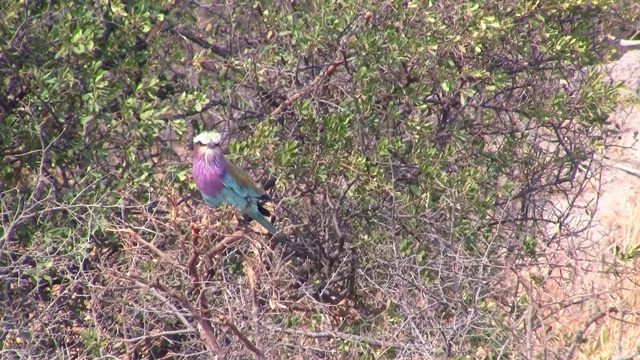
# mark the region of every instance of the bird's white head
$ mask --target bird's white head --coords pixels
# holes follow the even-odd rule
[[[194,145],[194,152],[201,154],[208,160],[214,157],[220,156],[222,154],[222,150],[220,146],[222,139],[221,135],[217,131],[214,130],[201,133],[193,139]]]

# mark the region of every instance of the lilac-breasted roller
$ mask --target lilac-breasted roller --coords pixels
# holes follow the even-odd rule
[[[194,139],[194,144],[192,168],[192,173],[196,184],[202,195],[204,201],[208,206],[217,207],[225,202],[237,208],[255,220],[276,236],[280,231],[263,215],[269,216],[269,212],[259,204],[257,200],[272,200],[271,196],[267,193],[243,171],[225,159],[220,145],[222,138],[217,131],[208,131],[197,135]]]

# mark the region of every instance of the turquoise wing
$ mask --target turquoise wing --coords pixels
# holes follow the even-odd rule
[[[268,196],[265,192],[256,186],[244,186],[235,179],[228,171],[223,178],[223,187],[219,196],[231,205],[240,209],[245,213],[249,215],[273,234],[282,237],[284,236],[270,221],[261,214],[258,208],[257,200]]]
[[[208,195],[206,194],[201,192],[201,194],[205,203],[209,206],[213,207],[217,207],[221,205],[225,200],[224,195],[222,190],[218,195],[214,196]]]
[[[233,206],[240,208],[246,214],[250,216],[273,234],[281,237],[283,236],[275,226],[265,217],[261,214],[258,208],[257,200],[265,195],[264,192],[260,193],[251,188],[246,188],[236,182],[232,177],[227,174],[223,179],[223,183],[224,185],[221,193],[224,194],[226,200]]]
[[[228,172],[223,176],[222,183],[223,181],[223,186],[220,192],[214,196],[206,194],[201,192],[204,202],[211,207],[217,207],[226,202],[233,206],[244,210],[256,204],[258,199],[265,194],[261,194],[251,187],[246,187],[236,181],[234,177]]]
[[[221,194],[227,202],[231,205],[239,208],[243,210],[251,206],[253,201],[255,202],[257,198],[251,189],[248,189],[237,182],[233,177],[226,173],[223,178],[223,186]]]

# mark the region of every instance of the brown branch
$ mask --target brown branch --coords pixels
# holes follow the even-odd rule
[[[135,338],[128,338],[121,340],[126,343],[136,342],[144,340],[152,339],[152,338],[168,336],[174,335],[185,334],[193,333],[195,331],[191,329],[184,329],[186,330],[181,330],[167,331],[158,333],[154,333],[137,337]]]
[[[168,262],[173,266],[177,268],[183,268],[185,267],[175,261],[174,260],[152,244],[143,239],[139,234],[132,229],[128,228],[124,229],[108,228],[105,230],[118,233],[124,233],[128,235],[138,243],[143,245],[148,248],[155,253],[164,260]]]
[[[208,299],[204,291],[202,282],[201,282],[196,265],[200,256],[199,248],[201,243],[200,241],[199,230],[198,226],[192,223],[190,226],[191,234],[191,254],[187,262],[187,267],[189,275],[191,279],[191,283],[193,290],[201,290],[198,300],[199,307],[204,317],[210,317],[211,313],[208,306]],[[186,255],[186,249],[182,249],[184,250]],[[206,270],[204,273],[206,278]]]
[[[333,74],[340,65],[346,64],[345,56],[344,53],[347,47],[349,38],[359,29],[361,25],[355,26],[342,37],[342,42],[336,52],[335,52],[333,61],[328,65],[326,69],[319,74],[313,81],[302,88],[287,95],[287,99],[271,112],[271,117],[278,118],[282,113],[290,108],[293,104],[295,102],[305,96],[326,79]]]
[[[620,40],[620,46],[624,47],[639,46],[640,46],[640,40],[629,40],[624,39]]]
[[[238,230],[230,235],[224,236],[222,240],[217,243],[206,255],[210,258],[224,250],[226,247],[230,246],[237,241],[244,237],[244,233],[242,230]]]
[[[585,322],[584,325],[575,335],[571,345],[567,351],[564,358],[567,359],[572,359],[575,351],[579,345],[583,344],[583,337],[586,332],[590,327],[591,325],[607,315],[608,312],[601,311]],[[613,311],[610,308],[609,311]]]
[[[260,330],[260,307],[259,303],[256,289],[257,277],[252,265],[248,264],[244,267],[244,271],[247,277],[249,282],[251,295],[252,305],[252,316],[254,331],[254,336],[257,348],[264,348],[261,343]],[[259,360],[264,358],[264,356],[258,356]]]
[[[638,359],[639,356],[640,358],[640,348],[636,348],[635,351],[626,356],[616,357],[612,358],[612,360],[631,360]]]
[[[199,231],[198,227],[192,223],[190,227],[191,228],[192,250],[191,254],[187,262],[187,268],[189,276],[191,277],[192,283],[195,287],[199,287],[200,281],[196,267],[197,262],[199,253],[198,254]]]
[[[223,58],[228,58],[232,55],[229,50],[219,45],[209,42],[202,38],[197,36],[189,31],[182,29],[177,29],[172,27],[165,30],[180,36],[188,40],[205,49],[209,50],[213,53]]]
[[[218,343],[215,334],[215,332],[209,320],[203,317],[200,313],[189,301],[184,295],[169,288],[156,279],[153,283],[149,283],[144,279],[136,274],[130,274],[129,277],[152,288],[158,289],[181,303],[191,314],[197,321],[201,335],[205,339],[208,349],[217,355],[219,359],[225,359],[226,355]]]
[[[351,334],[336,332],[331,332],[327,331],[321,332],[308,332],[299,330],[287,329],[279,327],[270,327],[271,330],[281,332],[292,335],[299,335],[311,338],[320,338],[339,339],[365,343],[371,346],[386,348],[402,349],[418,347],[415,345],[390,342],[371,338],[372,337]]]
[[[279,116],[285,111],[289,109],[293,104],[296,101],[307,95],[311,90],[317,86],[334,72],[338,67],[340,65],[344,64],[343,58],[341,53],[339,53],[324,71],[319,75],[310,83],[303,88],[292,93],[288,95],[286,100],[273,110],[270,115],[275,118]]]
[[[344,200],[348,192],[359,179],[357,177],[349,182],[346,187],[343,191],[338,201],[337,206],[327,197],[328,202],[332,210],[332,216],[331,221],[339,240],[338,244],[337,249],[330,257],[331,261],[336,261],[338,257],[343,251],[346,237],[342,231],[340,227],[340,222],[337,218],[338,213],[343,207]]]
[[[266,359],[262,351],[255,346],[251,341],[244,336],[235,325],[228,321],[228,319],[223,315],[219,315],[219,319],[221,323],[229,328],[251,351],[255,354],[258,359],[262,360]]]

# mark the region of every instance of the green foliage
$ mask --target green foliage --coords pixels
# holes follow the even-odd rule
[[[614,255],[618,258],[623,261],[626,261],[636,259],[640,257],[640,245],[634,245],[627,246],[623,249],[621,249],[619,245],[614,248]]]
[[[203,318],[216,328],[213,338],[230,336],[225,327],[210,320],[224,313],[256,344],[262,340],[268,358],[316,354],[300,333],[310,330],[360,335],[394,344],[388,352],[376,342],[335,335],[319,352],[337,350],[355,358],[445,357],[474,355],[478,347],[486,348],[487,358],[503,358],[519,353],[525,301],[512,296],[505,270],[515,262],[524,267],[545,261],[540,247],[574,234],[565,214],[551,214],[541,203],[557,191],[576,198],[565,186],[585,183],[577,168],[611,141],[605,117],[616,106],[618,85],[605,82],[596,67],[614,56],[604,39],[617,24],[618,1],[569,1],[445,2],[393,1],[388,3],[324,1],[189,4],[177,1],[7,2],[0,4],[0,106],[1,204],[0,263],[9,311],[3,329],[21,329],[20,338],[2,333],[6,349],[23,348],[25,356],[48,357],[63,345],[78,357],[119,356],[133,350],[159,358],[170,352],[190,357],[213,348],[200,327],[188,322]],[[189,172],[189,145],[193,134],[213,127],[228,131],[229,158],[257,177],[267,171],[279,177],[273,193],[281,225],[291,234],[289,243],[249,258],[245,252],[258,250],[252,235],[223,251],[216,250],[229,218],[225,209],[205,213],[191,201],[195,188]],[[286,327],[291,345],[279,346],[273,324]],[[241,340],[225,344],[228,354],[247,354]],[[246,294],[249,268],[259,273],[257,288]],[[548,222],[565,231],[557,237],[548,236]],[[624,260],[635,257],[633,249],[615,253]]]
[[[159,185],[154,176],[159,170],[154,165],[150,149],[157,145],[157,135],[169,127],[181,135],[186,126],[182,120],[163,120],[168,115],[188,111],[193,101],[202,101],[201,90],[183,88],[166,77],[165,72],[171,57],[159,54],[160,42],[143,41],[152,24],[162,17],[168,2],[135,2],[126,4],[112,1],[107,3],[53,2],[48,7],[21,2],[3,3],[2,36],[0,40],[0,69],[4,96],[0,113],[3,131],[1,135],[3,164],[2,168],[3,244],[2,266],[12,270],[12,276],[22,279],[19,287],[12,287],[13,296],[36,289],[59,287],[70,289],[77,286],[77,271],[91,271],[104,247],[115,245],[103,231],[121,221],[136,221],[123,208],[139,202],[147,202],[148,190]],[[82,330],[79,334],[85,347],[74,350],[97,356],[107,340],[96,331]],[[56,334],[39,333],[33,341],[49,336],[60,341],[69,341],[68,329]],[[158,96],[159,90],[171,83],[176,91],[163,97]],[[57,351],[54,347],[35,349],[31,355],[36,356]],[[14,319],[13,326],[30,329],[19,316]],[[51,323],[52,330],[66,319],[60,319]],[[90,328],[83,315],[79,326]],[[15,265],[18,258],[24,259],[24,265]],[[141,272],[153,269],[142,265]],[[85,300],[70,306],[80,306]]]

